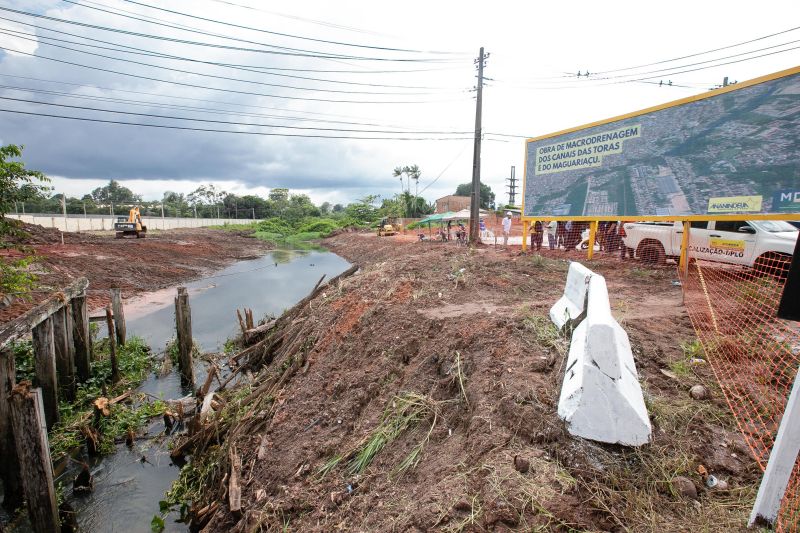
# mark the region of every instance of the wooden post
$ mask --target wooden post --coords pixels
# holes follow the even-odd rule
[[[116,331],[116,337],[118,345],[124,346],[126,341],[126,328],[123,305],[121,295],[121,289],[117,288],[111,289],[111,294],[113,313]]]
[[[10,395],[10,400],[14,437],[18,453],[22,479],[23,491],[26,498],[29,517],[35,533],[50,533],[60,531],[59,519],[50,453],[42,401],[42,390],[30,388],[30,382],[24,381],[14,387]]]
[[[76,390],[74,355],[74,344],[72,340],[71,313],[71,305],[67,304],[54,313],[52,317],[53,323],[53,332],[59,388],[63,397],[69,401],[74,401]]]
[[[116,343],[114,327],[114,320],[112,314],[112,308],[110,304],[106,308],[106,319],[108,331],[109,351],[112,370],[112,383],[117,383],[120,379],[116,350]]]
[[[187,386],[194,390],[194,379],[192,363],[192,353],[193,343],[191,319],[191,312],[188,300],[188,293],[186,287],[179,287],[177,291],[178,293],[175,299],[175,307],[179,368],[181,375],[183,385]]]
[[[11,390],[15,385],[15,363],[13,353],[6,349],[0,349],[0,459],[0,480],[3,484],[4,494],[3,507],[9,511],[13,511],[22,504],[21,481],[18,456],[17,456],[12,427],[9,397]]]
[[[59,420],[59,415],[57,394],[58,384],[56,373],[55,349],[53,335],[53,317],[51,316],[32,329],[32,335],[35,364],[35,384],[41,389],[41,393],[47,428],[51,429]]]
[[[80,382],[84,382],[91,377],[92,346],[86,297],[85,293],[80,296],[73,298],[71,302],[73,322],[73,337],[75,352],[75,364],[77,376]]]

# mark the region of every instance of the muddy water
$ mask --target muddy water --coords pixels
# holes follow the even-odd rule
[[[324,273],[330,279],[350,266],[345,260],[331,253],[312,251],[293,251],[277,250],[259,259],[239,262],[209,277],[185,284],[189,290],[192,315],[193,335],[204,351],[220,351],[226,339],[235,335],[238,329],[235,308],[250,307],[256,320],[267,314],[279,314],[307,295]],[[159,502],[180,471],[170,461],[166,439],[160,437],[148,440],[139,440],[131,450],[121,444],[114,455],[93,461],[82,456],[78,459],[88,461],[95,477],[95,492],[87,497],[76,497],[71,495],[71,483],[76,472],[74,466],[68,468],[60,477],[69,501],[76,510],[81,532],[149,532],[151,519],[159,512]],[[150,295],[126,306],[127,334],[143,337],[157,353],[174,334],[174,289]],[[178,376],[174,372],[164,377],[151,377],[140,387],[141,391],[166,399],[174,399],[183,396]],[[189,529],[185,525],[175,522],[175,514],[165,518],[166,532],[184,532]],[[163,423],[155,420],[148,429],[151,436],[163,432]],[[195,377],[199,381],[206,371],[199,365]]]

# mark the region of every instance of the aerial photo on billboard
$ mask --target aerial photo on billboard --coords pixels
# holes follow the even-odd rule
[[[705,98],[680,101],[637,114],[527,141],[524,210],[525,217],[581,216],[588,217],[624,217],[715,215],[740,213],[763,214],[800,214],[800,69],[793,69],[750,85],[744,83],[727,92],[711,93]]]

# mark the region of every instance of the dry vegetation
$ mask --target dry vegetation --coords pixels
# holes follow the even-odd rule
[[[562,291],[567,264],[564,252],[532,257],[486,248],[475,251],[427,243],[406,243],[347,233],[326,241],[329,248],[361,266],[358,272],[323,286],[277,321],[237,357],[239,382],[221,393],[220,406],[206,424],[177,446],[173,453],[192,455],[170,497],[173,504],[189,501],[193,525],[206,531],[632,531],[732,531],[743,529],[760,476],[714,384],[708,365],[698,364],[691,344],[693,334],[670,269],[643,269],[602,257],[591,266],[607,277],[613,308],[629,333],[654,428],[654,442],[637,450],[571,439],[555,413],[567,338],[550,324],[546,312]],[[727,490],[705,489],[697,470],[700,465],[729,484]],[[696,499],[679,494],[672,482],[678,475],[691,479],[698,491]],[[711,389],[710,399],[691,400],[687,389],[700,382]]]

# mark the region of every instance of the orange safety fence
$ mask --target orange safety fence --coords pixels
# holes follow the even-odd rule
[[[688,274],[679,271],[684,288],[685,306],[708,360],[747,444],[761,469],[765,469],[800,362],[800,323],[778,319],[776,315],[791,260],[787,255],[758,261],[753,268],[693,259],[688,266]],[[800,460],[795,465],[778,517],[777,531],[800,532]]]

